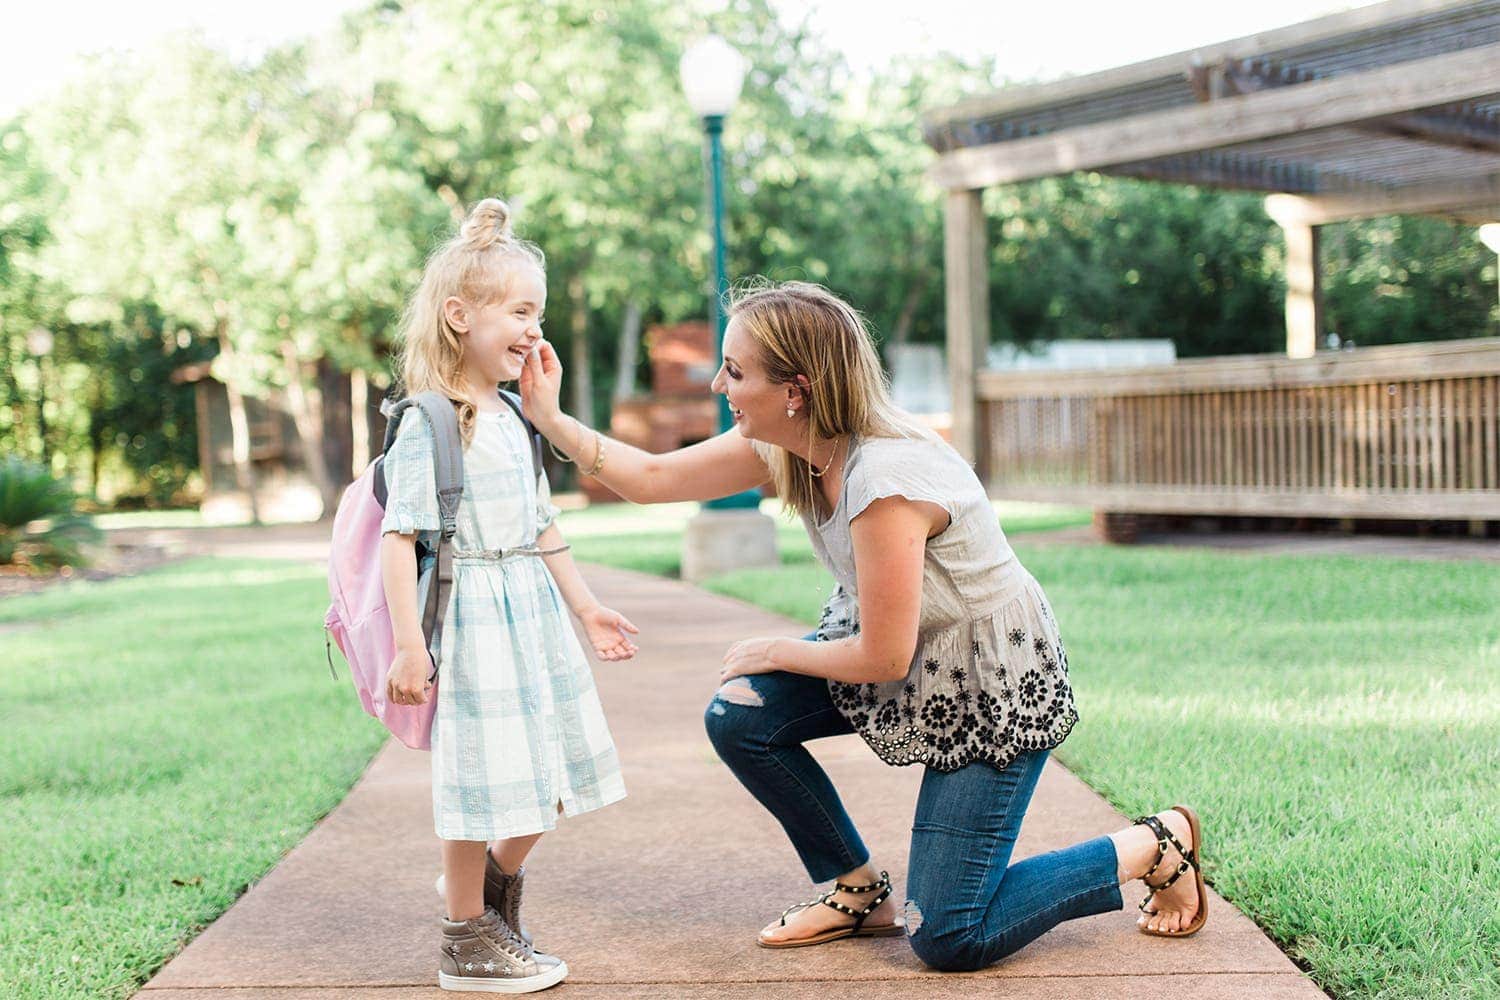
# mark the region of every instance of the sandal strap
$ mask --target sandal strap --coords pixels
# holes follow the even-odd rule
[[[892,887],[887,873],[882,872],[880,880],[870,885],[850,888],[836,881],[835,887],[813,900],[792,905],[782,912],[780,923],[785,926],[788,917],[794,913],[818,905],[825,905],[841,913],[856,918],[852,928],[857,932],[866,920],[892,893]],[[855,909],[836,901],[832,898],[839,890],[860,893],[876,891],[876,895],[867,905],[860,909]]]
[[[834,890],[856,894],[871,892],[884,888],[889,889],[891,885],[887,871],[882,871],[876,881],[866,885],[858,886],[848,885],[836,880],[834,884]]]
[[[839,912],[857,918],[854,927],[857,931],[874,910],[890,896],[891,886],[887,885],[864,907],[857,910],[833,900],[831,891],[821,899],[821,903]]]
[[[1150,885],[1149,879],[1160,867],[1164,861],[1169,844],[1168,837],[1169,833],[1161,822],[1154,816],[1143,816],[1134,820],[1134,824],[1147,826],[1157,838],[1156,851],[1156,857],[1151,867],[1141,878],[1145,884]]]
[[[780,922],[784,927],[788,917],[793,914],[820,904],[825,901],[825,897],[820,896],[819,898],[805,902],[794,904],[786,908],[781,915]]]
[[[1140,879],[1152,891],[1140,906],[1143,911],[1155,894],[1171,887],[1187,872],[1198,868],[1199,864],[1194,851],[1186,848],[1166,827],[1155,815],[1142,817],[1136,820],[1136,824],[1148,826],[1157,838],[1157,856],[1152,866]],[[1163,882],[1154,883],[1149,880],[1159,870],[1165,859],[1167,849],[1169,845],[1177,850],[1182,859],[1176,868]]]

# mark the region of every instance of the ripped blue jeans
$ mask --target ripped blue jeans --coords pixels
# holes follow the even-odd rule
[[[1048,752],[1024,752],[1003,770],[978,762],[948,773],[925,769],[913,822],[905,906],[907,934],[915,954],[928,965],[944,971],[974,970],[995,963],[1063,921],[1122,908],[1113,841],[1100,837],[1012,864],[1009,859]],[[854,731],[830,700],[826,680],[778,672],[735,679],[723,687],[705,711],[705,725],[717,752],[745,787],[781,823],[814,883],[827,882],[866,863],[870,855],[824,771],[803,746],[807,741]]]

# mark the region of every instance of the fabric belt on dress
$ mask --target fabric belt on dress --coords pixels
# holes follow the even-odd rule
[[[545,557],[568,551],[571,547],[567,545],[549,549],[540,549],[534,543],[506,549],[458,550],[451,552],[454,562],[467,561],[501,562],[515,558],[530,557]]]

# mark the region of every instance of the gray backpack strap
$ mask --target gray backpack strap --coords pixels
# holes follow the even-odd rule
[[[373,492],[376,500],[383,510],[388,504],[388,488],[384,466],[384,458],[394,443],[403,413],[412,403],[410,399],[392,400],[388,398],[381,403],[380,410],[386,421],[383,444],[374,464]]]
[[[501,389],[498,396],[511,408],[520,419],[527,434],[530,445],[533,475],[539,479],[542,474],[543,448],[541,434],[524,414],[520,397],[514,393]]]
[[[442,631],[452,586],[452,540],[456,532],[457,513],[463,492],[463,463],[462,442],[455,410],[450,400],[441,393],[430,391],[396,401],[388,401],[381,407],[387,422],[382,458],[395,442],[400,422],[406,410],[413,406],[421,408],[433,431],[435,481],[441,526],[432,561],[418,576],[418,606],[421,613],[421,625],[434,669],[429,681],[436,676],[440,655]],[[376,498],[383,508],[388,498],[383,465],[376,470],[374,485]]]
[[[387,400],[380,409],[387,418],[382,454],[373,485],[377,502],[384,508],[389,497],[383,464],[384,456],[394,444],[401,419],[408,408],[415,405],[421,408],[432,428],[434,440],[434,470],[442,538],[451,539],[456,531],[456,516],[463,489],[463,469],[462,444],[455,411],[446,397],[436,392],[429,392],[395,401]]]
[[[422,408],[433,430],[435,449],[435,477],[443,541],[451,540],[456,532],[457,513],[463,491],[463,451],[457,416],[452,403],[446,396],[435,391],[427,391],[412,397],[411,401]]]

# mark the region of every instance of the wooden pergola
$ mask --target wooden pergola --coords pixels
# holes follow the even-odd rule
[[[1305,513],[1330,493],[1352,498],[1336,515],[1500,518],[1500,479],[1495,466],[1500,337],[1436,351],[1440,363],[1427,364],[1405,349],[1375,348],[1315,357],[1320,329],[1318,227],[1326,223],[1390,214],[1440,214],[1476,224],[1500,219],[1500,0],[1392,0],[1348,12],[1087,76],[1004,90],[926,114],[924,135],[939,155],[928,175],[946,189],[945,245],[948,350],[955,444],[1002,495],[1094,502],[1122,511]],[[1084,170],[1128,177],[1266,192],[1266,208],[1287,236],[1287,358],[1236,358],[1222,386],[1212,362],[1190,362],[1133,377],[1062,379],[1053,392],[1044,376],[982,373],[989,337],[988,264],[990,249],[981,194],[991,186]],[[1388,421],[1387,433],[1431,442],[1438,456],[1460,444],[1466,458],[1436,463],[1421,449],[1411,457],[1431,467],[1406,470],[1380,447],[1379,419]],[[1399,406],[1377,419],[1353,399],[1378,382]],[[1428,499],[1444,483],[1465,496],[1434,504],[1396,496],[1413,489]],[[1275,445],[1266,435],[1294,436],[1300,419],[1323,440]],[[1439,381],[1400,393],[1397,381],[1425,371]],[[1043,457],[1023,439],[1027,433],[1057,436]],[[1134,398],[1157,413],[1115,419]],[[1214,394],[1222,426],[1194,409]],[[1328,390],[1297,397],[1291,388]],[[1220,442],[1193,441],[1201,430]],[[1443,380],[1474,378],[1460,387]]]

